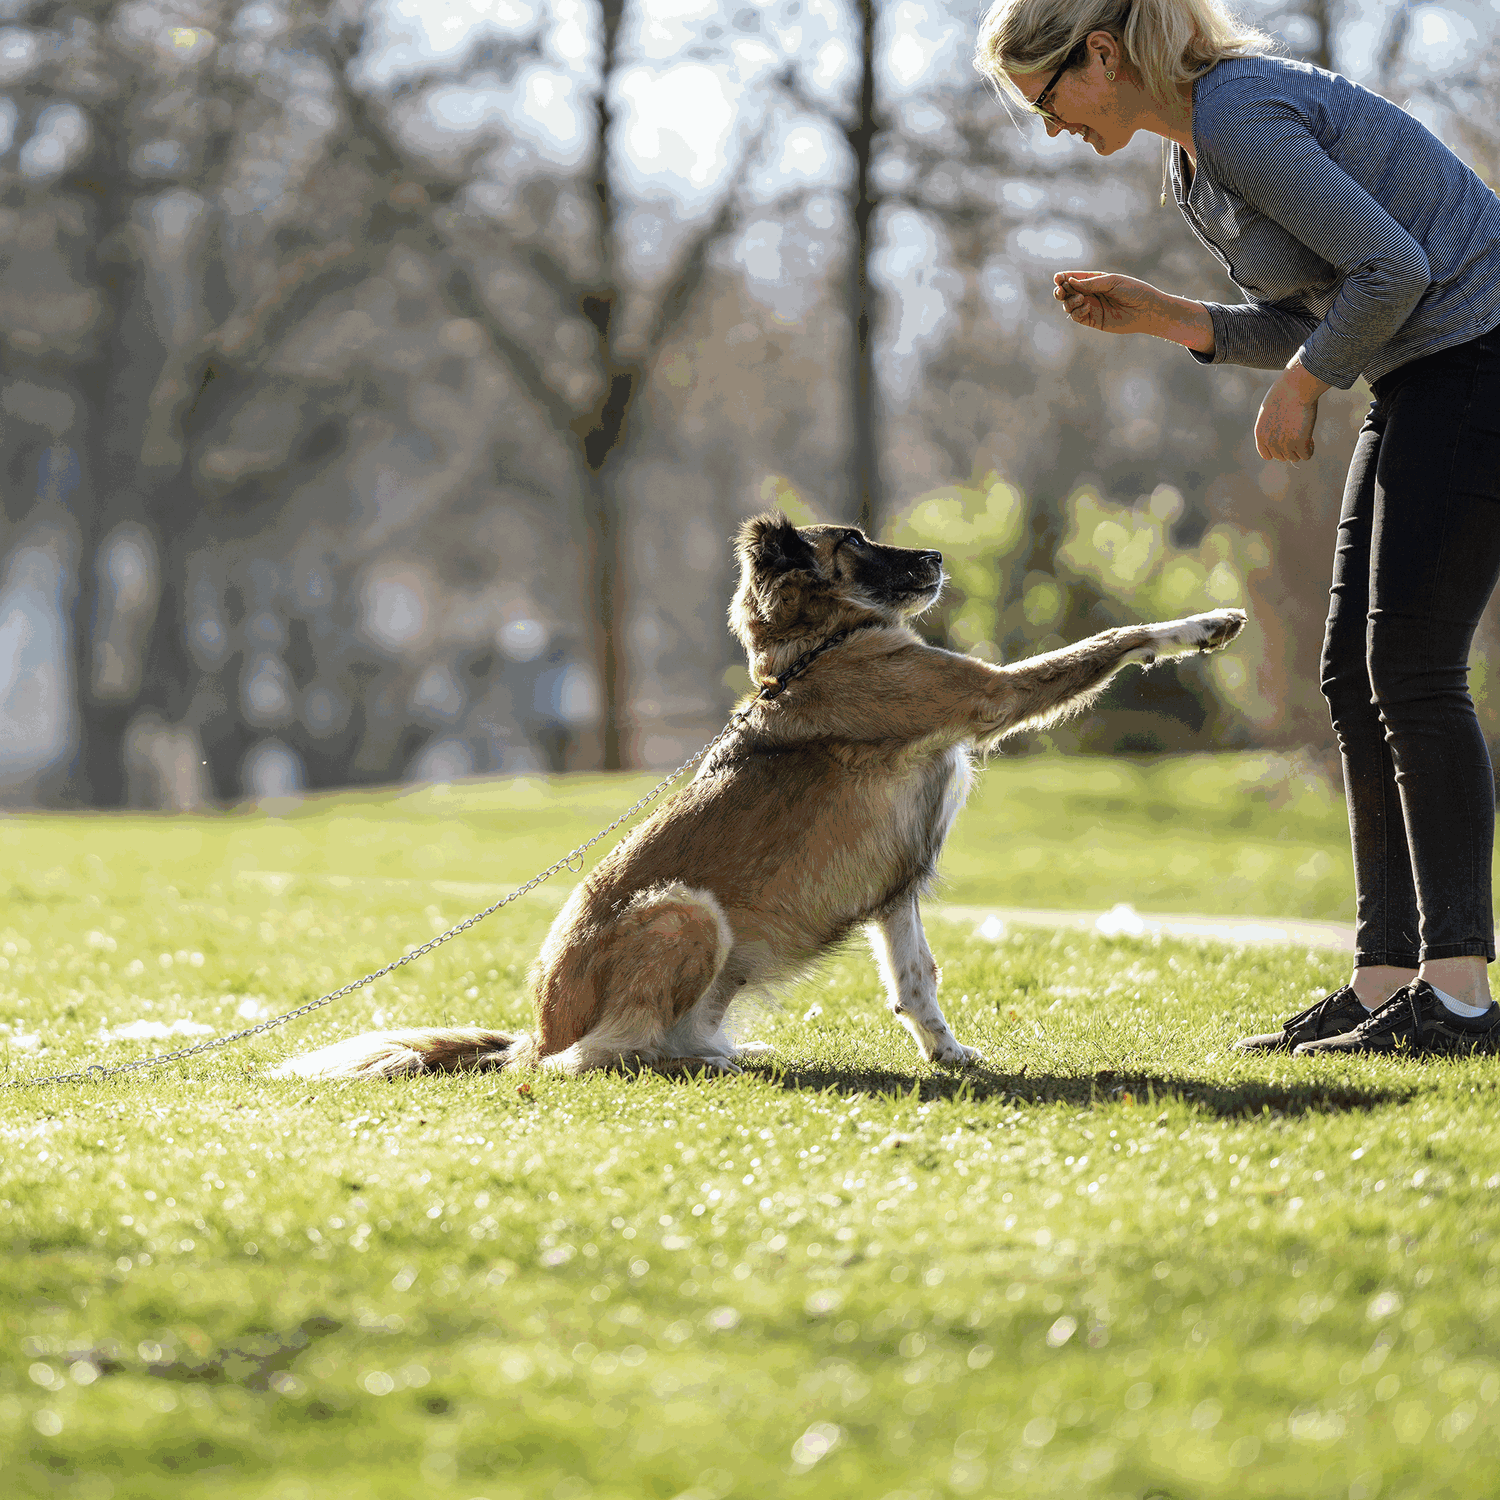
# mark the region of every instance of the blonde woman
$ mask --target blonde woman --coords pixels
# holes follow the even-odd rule
[[[1486,966],[1496,958],[1490,879],[1495,807],[1493,774],[1466,685],[1472,632],[1500,573],[1500,200],[1439,141],[1404,111],[1338,75],[1280,57],[1213,0],[998,0],[981,23],[976,65],[1018,104],[1043,117],[1049,134],[1070,133],[1110,156],[1143,129],[1163,139],[1164,183],[1195,233],[1245,295],[1240,304],[1197,303],[1120,274],[1059,272],[1054,295],[1075,324],[1108,333],[1147,334],[1183,345],[1203,364],[1231,363],[1280,371],[1260,407],[1254,435],[1262,458],[1295,463],[1312,455],[1319,397],[1364,375],[1375,394],[1347,476],[1336,544],[1321,676],[1342,758],[1355,864],[1357,939],[1352,980],[1272,1033],[1242,1040],[1242,1050],[1439,1053],[1500,1052],[1500,1008],[1491,999]]]

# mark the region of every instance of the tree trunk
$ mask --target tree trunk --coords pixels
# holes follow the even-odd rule
[[[127,181],[124,144],[112,135],[99,139],[85,175],[104,184],[93,218],[93,254],[90,279],[107,308],[94,356],[70,372],[82,399],[74,435],[80,480],[70,506],[78,533],[77,586],[68,624],[78,739],[66,774],[56,786],[52,799],[62,806],[123,807],[128,800],[122,743],[131,705],[98,697],[94,686],[94,639],[102,601],[98,564],[100,546],[113,527],[128,518],[136,518],[132,437],[140,431],[150,379],[142,379],[141,363],[154,355],[140,340],[151,330],[135,317],[142,281],[128,263],[125,247],[134,201],[121,185]]]
[[[620,507],[610,473],[590,472],[588,501],[590,521],[586,561],[589,596],[593,610],[593,653],[599,676],[601,693],[600,752],[604,770],[621,769],[625,764],[621,719],[625,675],[623,658],[625,589],[621,575],[623,546]]]
[[[850,512],[867,532],[876,529],[882,518],[883,498],[881,493],[876,429],[878,394],[874,365],[872,292],[870,287],[871,229],[876,202],[871,193],[870,176],[874,141],[877,131],[874,59],[876,20],[874,0],[859,0],[857,12],[861,49],[861,78],[856,118],[846,133],[856,161],[850,199],[852,238],[848,296],[850,330],[851,482]]]
[[[603,390],[598,408],[575,426],[590,479],[585,514],[588,605],[594,610],[593,644],[601,698],[602,767],[614,771],[623,767],[621,722],[627,689],[627,670],[623,623],[627,612],[618,488],[613,483],[626,416],[639,374],[617,360],[615,345],[620,289],[615,252],[617,207],[609,155],[612,114],[610,92],[617,65],[617,51],[624,0],[601,0],[602,54],[599,90],[596,103],[591,177],[597,204],[595,235],[598,283],[595,290],[582,299],[582,310],[597,329]]]
[[[1305,15],[1314,28],[1314,42],[1307,52],[1307,60],[1319,68],[1329,70],[1333,68],[1332,48],[1334,32],[1334,21],[1329,0],[1308,0]]]

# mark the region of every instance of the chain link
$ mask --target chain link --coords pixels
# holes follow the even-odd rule
[[[291,1011],[235,1033],[111,1067],[96,1063],[74,1072],[9,1081],[0,1087],[12,1089],[91,1081],[96,1082],[138,1070],[162,1066],[250,1038],[297,1019],[369,985],[429,953],[544,883],[565,868],[581,874],[586,851],[639,813],[691,768],[746,725],[749,709],[736,711],[714,738],[604,828],[505,897],[371,973]],[[773,698],[820,653],[815,651],[798,660],[794,667],[763,687],[755,702]]]

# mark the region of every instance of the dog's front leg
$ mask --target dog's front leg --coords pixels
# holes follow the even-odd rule
[[[992,685],[978,714],[980,738],[992,740],[1026,726],[1044,724],[1083,708],[1101,692],[1115,672],[1130,662],[1146,665],[1193,650],[1208,651],[1226,645],[1247,623],[1243,610],[1224,609],[1164,623],[1134,625],[1107,630],[1073,645],[990,670]]]
[[[887,988],[891,1010],[912,1034],[925,1060],[949,1064],[966,1064],[980,1060],[979,1052],[956,1041],[937,1003],[938,970],[925,938],[915,896],[894,913],[868,925],[868,934]]]

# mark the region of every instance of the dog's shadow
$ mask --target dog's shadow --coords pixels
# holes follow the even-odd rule
[[[1339,1079],[1242,1078],[1223,1083],[1178,1074],[1104,1070],[1081,1074],[1033,1073],[1025,1070],[1003,1071],[983,1065],[957,1070],[916,1074],[878,1068],[856,1069],[758,1060],[744,1064],[746,1074],[792,1092],[832,1092],[849,1097],[858,1095],[899,1096],[905,1099],[999,1101],[1024,1106],[1058,1105],[1148,1107],[1181,1101],[1220,1117],[1282,1116],[1366,1110],[1410,1100],[1418,1086],[1380,1086]]]

